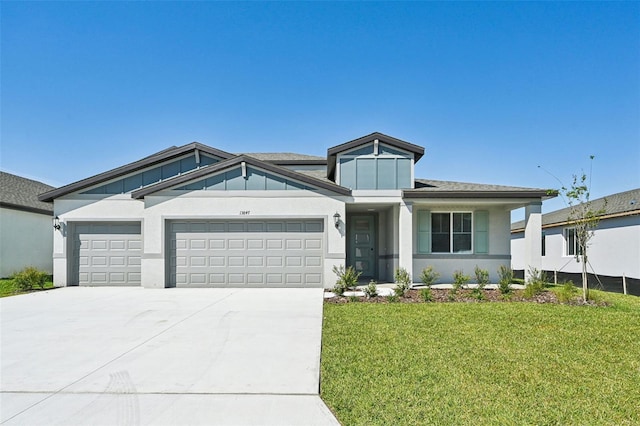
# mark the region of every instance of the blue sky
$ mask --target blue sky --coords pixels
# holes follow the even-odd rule
[[[426,147],[426,154],[416,167],[416,176],[425,178],[548,188],[560,186],[552,174],[569,184],[572,174],[589,169],[589,156],[594,154],[592,198],[640,186],[640,2],[489,3],[317,2],[308,3],[150,2],[1,2],[1,94],[0,169],[59,186],[108,170],[171,146],[197,141],[231,152],[298,152],[325,156],[328,147],[377,131]],[[559,199],[544,204],[545,212],[564,206]]]

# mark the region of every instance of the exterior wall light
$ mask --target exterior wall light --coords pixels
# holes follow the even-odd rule
[[[340,224],[340,219],[341,217],[339,213],[337,211],[333,216],[335,228],[339,228]]]
[[[58,216],[55,216],[53,220],[53,228],[56,230],[60,230],[61,228],[60,221]]]

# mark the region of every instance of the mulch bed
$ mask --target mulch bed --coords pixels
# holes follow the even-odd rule
[[[424,302],[420,295],[419,290],[413,289],[408,291],[404,297],[399,297],[396,302],[390,301],[388,296],[380,296],[369,298],[358,296],[335,297],[325,299],[325,303],[340,304],[356,302],[371,303],[381,303],[385,304],[392,303],[473,303],[504,302],[523,302],[538,303],[542,304],[546,303],[559,304],[561,303],[554,292],[550,291],[545,291],[531,298],[525,298],[523,295],[523,290],[515,290],[505,297],[497,290],[482,290],[482,297],[480,298],[470,289],[459,290],[456,294],[451,294],[451,290],[447,289],[431,289],[432,298],[432,302]],[[577,305],[608,306],[606,302],[595,302],[591,301],[584,303],[581,299],[577,297],[572,302],[564,304]]]

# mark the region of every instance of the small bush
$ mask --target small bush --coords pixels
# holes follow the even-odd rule
[[[411,278],[409,274],[405,268],[400,267],[395,270],[394,277],[396,285],[394,289],[395,294],[400,297],[405,296],[411,285]]]
[[[399,296],[396,294],[391,294],[387,296],[387,301],[390,303],[395,303],[399,302]]]
[[[587,292],[587,300],[593,302],[597,304],[602,302],[603,300],[603,298],[601,294],[596,292],[591,292],[593,291],[589,290]]]
[[[453,285],[454,295],[459,290],[465,285],[469,283],[471,277],[467,275],[464,275],[462,270],[458,270],[454,271],[453,276],[454,281]]]
[[[378,296],[377,288],[377,284],[375,280],[371,280],[367,287],[366,287],[362,290],[367,298],[372,298]]]
[[[22,292],[31,291],[37,288],[44,289],[49,275],[45,272],[41,271],[34,267],[28,267],[17,273],[15,273],[12,278],[16,291]]]
[[[476,281],[478,285],[478,287],[482,289],[486,285],[490,283],[489,272],[488,270],[484,269],[481,268],[476,265],[475,269],[474,270]]]
[[[507,295],[512,291],[510,286],[513,279],[513,270],[509,267],[505,265],[500,265],[498,272],[499,281],[498,284],[498,289],[502,295]]]
[[[433,266],[429,266],[425,268],[422,271],[420,279],[421,279],[422,283],[429,287],[435,283],[440,276],[440,274],[434,270]]]
[[[421,299],[425,302],[429,302],[433,301],[433,296],[430,288],[429,287],[425,287],[425,288],[420,289],[419,294]]]
[[[525,298],[532,298],[537,295],[542,293],[546,286],[546,277],[544,273],[536,268],[529,268],[529,277],[523,294]]]
[[[338,267],[334,266],[332,271],[338,276],[338,280],[333,288],[334,293],[339,296],[343,296],[345,291],[347,291],[349,288],[353,288],[357,286],[358,280],[362,272],[357,272],[353,266],[345,267],[343,264]]]
[[[558,300],[562,303],[568,303],[572,301],[576,296],[578,291],[574,285],[572,281],[565,281],[557,293]]]
[[[359,301],[357,296],[353,295],[350,295],[348,299],[350,303],[354,303]]]

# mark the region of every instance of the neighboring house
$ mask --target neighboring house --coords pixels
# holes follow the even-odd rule
[[[588,265],[587,269],[591,276],[589,280],[590,286],[597,286],[596,274],[607,290],[622,291],[622,275],[627,276],[628,293],[640,295],[640,188],[611,195],[592,201],[595,211],[606,205],[606,213],[602,215],[588,247]],[[569,207],[542,215],[542,238],[541,243],[542,269],[552,275],[555,271],[560,279],[570,279],[577,283],[581,283],[581,265],[576,257],[577,247],[571,224],[568,221]],[[514,270],[525,270],[524,246],[524,221],[512,223],[511,249],[512,253],[512,266]]]
[[[8,277],[29,265],[52,274],[53,266],[52,254],[53,250],[53,204],[49,202],[38,201],[38,195],[54,188],[46,184],[0,171],[0,278]]]
[[[332,287],[336,282],[333,266],[353,264],[365,280],[392,281],[395,268],[404,266],[417,282],[422,268],[432,264],[447,282],[457,268],[471,274],[476,264],[490,271],[494,280],[499,265],[510,265],[510,210],[526,206],[528,222],[526,240],[532,246],[530,264],[540,266],[540,207],[547,190],[415,179],[413,165],[423,157],[424,148],[377,132],[327,149],[327,158],[295,154],[232,154],[198,143],[171,148],[126,165],[42,194],[40,200],[54,203],[54,210],[63,228],[54,232],[54,272],[56,285],[133,285],[154,288],[196,286]]]

